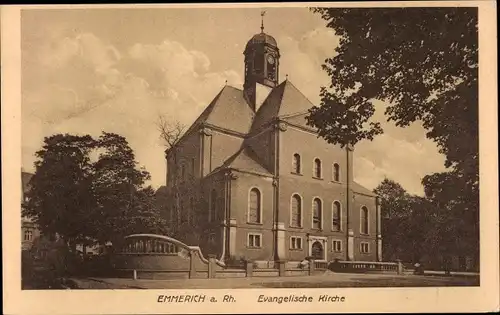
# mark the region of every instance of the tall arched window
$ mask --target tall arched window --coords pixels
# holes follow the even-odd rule
[[[292,197],[291,202],[291,221],[290,223],[292,227],[301,227],[302,225],[302,201],[300,196],[296,194],[295,193]]]
[[[315,229],[321,229],[322,227],[322,204],[320,199],[319,198],[315,198],[313,201],[313,210],[312,227]]]
[[[341,229],[341,206],[340,202],[336,201],[334,201],[332,207],[332,230],[335,231],[340,231]]]
[[[292,168],[293,168],[292,172],[298,174],[302,173],[301,172],[301,159],[300,155],[296,153],[296,154],[293,155],[293,163]]]
[[[321,178],[321,160],[317,158],[314,161],[313,176],[316,178]]]
[[[361,219],[360,221],[361,225],[360,229],[362,234],[369,234],[369,219],[368,210],[364,205],[361,209]]]
[[[214,214],[216,213],[217,203],[217,193],[215,189],[214,188],[211,192],[210,199],[209,214],[208,218],[209,222],[213,220],[215,218]]]
[[[256,188],[252,188],[249,193],[248,217],[248,222],[253,223],[261,223],[261,195],[260,191]]]
[[[333,180],[337,182],[341,181],[340,180],[340,168],[339,164],[335,163],[333,166]]]

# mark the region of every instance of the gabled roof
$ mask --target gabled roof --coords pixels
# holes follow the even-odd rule
[[[353,191],[358,193],[370,196],[376,197],[377,195],[372,191],[366,188],[358,183],[354,181],[352,187]]]
[[[256,153],[250,148],[244,145],[240,150],[226,160],[223,165],[214,170],[214,173],[222,169],[234,169],[238,170],[255,172],[267,175],[272,176],[272,175],[263,165],[260,161]]]
[[[21,175],[22,186],[22,190],[23,194],[29,191],[30,187],[29,183],[31,179],[33,176],[33,174],[25,172],[22,172]]]
[[[243,91],[234,87],[226,85],[212,101],[191,126],[186,134],[198,126],[203,123],[209,124],[233,131],[245,134],[249,132],[254,115],[254,113],[244,97]]]
[[[287,117],[299,114],[305,113],[314,105],[288,80],[286,80],[273,89],[258,111],[253,123],[252,130],[257,129],[277,118]]]

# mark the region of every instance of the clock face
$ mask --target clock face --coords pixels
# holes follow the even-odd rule
[[[273,56],[271,55],[270,54],[267,58],[268,63],[270,64],[274,64],[275,61]]]

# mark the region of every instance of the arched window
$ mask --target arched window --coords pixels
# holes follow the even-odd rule
[[[33,238],[33,232],[30,230],[25,230],[24,235],[24,240],[27,241],[31,241]]]
[[[298,194],[294,194],[292,197],[291,202],[291,221],[290,223],[292,227],[301,227],[302,225],[302,202],[301,198]]]
[[[334,201],[332,207],[332,230],[335,231],[340,231],[341,229],[341,206],[340,202],[336,201]]]
[[[340,180],[340,168],[339,164],[335,163],[333,166],[333,180],[337,182],[341,181]]]
[[[293,155],[292,168],[293,168],[292,171],[293,173],[300,174],[301,172],[301,159],[300,155],[296,153],[296,154]]]
[[[216,213],[217,201],[217,193],[215,189],[214,188],[211,192],[210,199],[209,214],[208,218],[209,222],[213,220],[215,217],[214,218],[214,213]]]
[[[364,205],[361,209],[361,217],[360,224],[361,222],[360,232],[363,234],[369,234],[369,225],[368,210]]]
[[[317,178],[321,178],[321,160],[317,158],[314,160],[313,177]]]
[[[313,223],[312,225],[313,229],[321,229],[322,227],[322,204],[320,199],[316,198],[313,201]]]
[[[248,222],[253,223],[261,223],[261,195],[260,191],[256,188],[252,188],[249,193],[248,218]]]

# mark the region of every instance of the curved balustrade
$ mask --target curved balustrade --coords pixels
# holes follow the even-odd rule
[[[179,251],[179,247],[176,245],[164,240],[154,239],[137,239],[131,238],[127,239],[120,252],[123,253],[139,254],[148,253],[171,254],[177,254]]]

